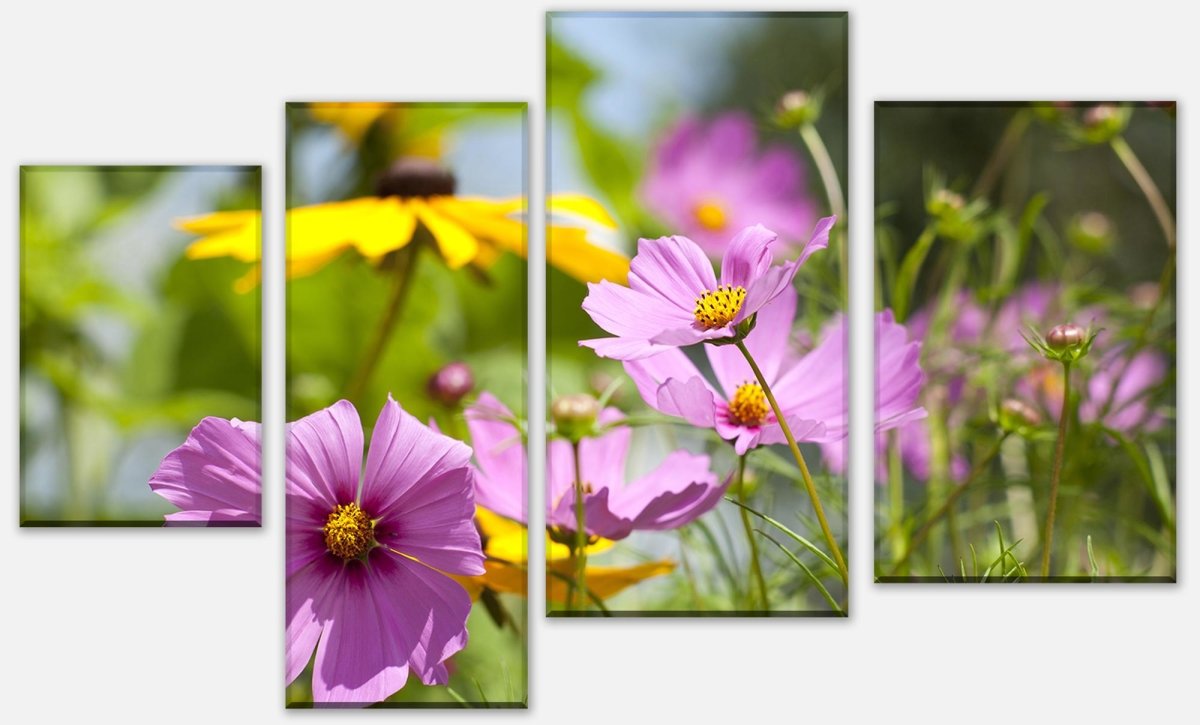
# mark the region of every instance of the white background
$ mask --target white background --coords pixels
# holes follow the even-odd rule
[[[0,339],[6,340],[0,443],[9,474],[0,501],[0,706],[8,722],[278,722],[315,717],[283,710],[283,517],[280,490],[268,490],[264,530],[20,530],[17,525],[17,166],[22,163],[263,163],[268,251],[278,258],[282,248],[283,166],[285,100],[530,100],[532,194],[543,189],[544,2],[295,2],[273,6],[251,2],[47,2],[7,2],[0,14],[0,212],[6,234],[0,265],[6,271]],[[1196,256],[1190,251],[1187,213],[1181,210],[1179,366],[1180,497],[1179,584],[1131,586],[881,586],[871,584],[870,399],[872,384],[869,314],[871,289],[872,102],[877,99],[1179,99],[1180,210],[1197,208],[1188,172],[1196,168],[1197,26],[1189,5],[1177,2],[906,2],[758,3],[761,9],[850,9],[854,464],[851,475],[853,600],[851,620],[712,620],[530,621],[530,713],[392,711],[365,716],[427,723],[494,717],[552,723],[664,718],[710,722],[870,722],[869,717],[902,722],[1194,722],[1200,590],[1190,534],[1200,500],[1189,491],[1195,467],[1192,424]],[[282,424],[282,279],[276,270],[266,281],[266,422]],[[541,274],[532,271],[531,332],[532,410],[540,405]],[[281,480],[282,448],[273,440],[265,450],[268,481]],[[634,8],[642,3],[559,1],[555,9]],[[716,3],[658,1],[658,9],[722,8]],[[322,722],[350,722],[353,713],[321,713]],[[535,584],[532,611],[541,611],[541,587]]]

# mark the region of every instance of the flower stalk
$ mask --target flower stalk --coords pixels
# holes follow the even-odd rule
[[[385,350],[406,302],[416,266],[417,249],[421,245],[413,243],[398,251],[394,257],[393,284],[385,307],[370,344],[358,367],[347,385],[345,397],[353,401],[359,401],[365,390]]]
[[[571,594],[569,609],[581,611],[587,609],[587,588],[586,577],[587,555],[587,542],[585,496],[581,467],[580,442],[575,440],[572,445],[574,472],[574,491],[575,529],[574,546],[575,579]]]
[[[747,499],[745,473],[747,454],[738,456],[737,486],[740,514],[749,547],[750,557],[752,586],[757,588],[761,611],[770,611],[768,592],[761,565],[759,550],[747,507]]]
[[[736,345],[747,361],[764,393],[779,424],[797,464],[808,495],[812,504],[824,537],[839,570],[839,574],[843,582],[848,585],[849,581],[847,566],[844,557],[830,528],[813,479],[793,434],[762,372],[743,341],[738,341]]]
[[[1064,455],[1069,406],[1071,361],[1063,360],[1063,400],[1059,420],[1046,521],[1043,539],[1044,543],[1041,574],[1043,578],[1050,576],[1050,569],[1057,501]]]

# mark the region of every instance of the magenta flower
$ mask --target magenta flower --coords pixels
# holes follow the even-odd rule
[[[184,443],[166,456],[149,482],[150,488],[182,510],[164,517],[168,524],[224,526],[261,525],[261,453],[259,424],[206,416],[190,433]]]
[[[789,146],[773,145],[759,152],[756,148],[756,135],[753,120],[741,112],[729,112],[705,123],[695,118],[684,119],[670,129],[654,150],[640,194],[647,206],[672,228],[680,230],[711,256],[719,257],[726,249],[732,231],[760,223],[776,231],[783,240],[801,241],[817,217],[817,204],[806,194],[804,172],[800,156]]]
[[[1108,428],[1127,433],[1139,430],[1152,431],[1161,428],[1165,422],[1163,416],[1152,408],[1146,394],[1166,379],[1168,365],[1163,356],[1152,350],[1140,350],[1126,363],[1124,348],[1116,348],[1101,358],[1095,371],[1088,380],[1086,397],[1080,403],[1079,415],[1082,422],[1100,421]]]
[[[733,237],[723,257],[720,281],[700,248],[689,238],[678,236],[639,240],[637,256],[631,261],[627,287],[604,280],[597,284],[591,283],[582,307],[601,328],[617,337],[580,341],[581,345],[593,348],[599,356],[625,360],[639,359],[675,347],[739,336],[739,327],[789,287],[796,272],[812,253],[825,248],[836,217],[825,217],[818,222],[812,236],[795,261],[772,267],[772,246],[777,240],[776,234],[759,225],[746,228]]]
[[[903,450],[905,441],[915,438],[909,431],[924,427],[923,420],[928,412],[918,404],[925,381],[925,376],[920,366],[921,342],[909,339],[909,333],[905,326],[896,322],[890,308],[875,314],[876,376],[875,399],[875,430],[877,440],[886,440],[885,431],[899,428]],[[828,468],[838,474],[845,472],[845,444],[822,442],[821,449]],[[844,332],[836,337],[844,340]],[[877,461],[883,460],[877,454]]]
[[[367,704],[385,699],[403,687],[411,670],[425,684],[445,684],[449,678],[444,662],[467,644],[466,620],[472,604],[467,592],[446,574],[475,575],[484,573],[480,538],[473,524],[474,502],[470,447],[431,430],[401,409],[389,396],[374,428],[363,475],[363,430],[355,406],[344,400],[291,424],[288,431],[286,485],[287,501],[287,598],[286,677],[289,684],[303,671],[316,648],[311,687],[315,702]]]
[[[500,515],[527,524],[527,493],[525,485],[525,455],[522,435],[514,423],[515,417],[509,409],[489,392],[482,392],[472,406],[464,411],[477,465],[475,473],[475,497],[478,505]]]
[[[722,438],[733,441],[739,455],[754,447],[786,441],[763,390],[741,352],[732,346],[705,346],[705,351],[718,385],[712,385],[682,351],[673,347],[648,357],[623,363],[626,371],[634,381],[644,401],[659,412],[683,418],[697,427],[714,428]],[[779,404],[797,441],[837,441],[847,435],[844,346],[844,329],[840,323],[809,354],[797,359],[788,344],[797,303],[796,291],[789,285],[759,312],[755,331],[745,341]]]
[[[630,427],[617,425],[598,437],[583,438],[579,444],[587,534],[614,540],[623,539],[635,530],[667,530],[685,525],[713,508],[724,493],[729,481],[718,483],[707,456],[676,450],[650,473],[627,483],[625,470],[632,432]],[[546,526],[565,532],[576,531],[573,449],[567,440],[555,439],[548,446]],[[614,407],[601,411],[598,421],[602,426],[613,426],[624,418]]]

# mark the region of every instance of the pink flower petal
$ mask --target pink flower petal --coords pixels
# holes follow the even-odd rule
[[[777,241],[777,234],[759,224],[754,226],[745,228],[736,234],[730,242],[723,257],[721,268],[721,283],[725,285],[739,286],[749,290],[753,281],[761,277],[772,264],[772,245]]]
[[[257,425],[207,416],[195,426],[183,444],[167,455],[149,481],[150,488],[184,511],[168,516],[168,522],[175,523],[261,522],[261,450],[259,445]]]
[[[355,501],[362,464],[363,436],[361,422],[354,406],[347,401],[343,400],[288,425],[286,482],[289,493],[301,494],[320,502],[331,512],[337,505]]]
[[[473,405],[464,412],[478,468],[475,477],[475,498],[477,504],[505,517],[522,522],[527,521],[527,493],[525,467],[525,451],[520,431],[509,421],[513,416],[510,410],[490,393],[484,391]]]
[[[472,450],[460,442],[435,432],[402,409],[390,395],[377,419],[368,453],[361,502],[363,509],[376,519],[384,519],[406,510],[406,499],[410,496],[423,496],[420,490],[454,469],[467,470]],[[469,491],[462,504],[473,506],[473,492]]]
[[[685,323],[693,322],[696,301],[704,292],[715,289],[717,284],[711,263],[698,246],[687,237],[673,236],[653,240],[639,239],[638,252],[630,263],[629,288],[656,299],[659,309],[674,307],[673,313],[681,316]],[[642,315],[643,311],[653,315],[657,312],[653,309],[639,310],[632,316]],[[634,311],[628,308],[625,313],[629,314]]]

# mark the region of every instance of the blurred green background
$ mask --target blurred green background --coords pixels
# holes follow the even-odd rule
[[[260,420],[260,305],[258,293],[234,294],[233,284],[243,266],[228,259],[193,261],[182,256],[192,237],[172,227],[173,220],[224,209],[260,209],[260,167],[104,167],[28,166],[21,169],[20,285],[21,525],[162,525],[162,515],[176,509],[151,491],[147,482],[165,454],[182,443],[188,432],[204,415]]]

